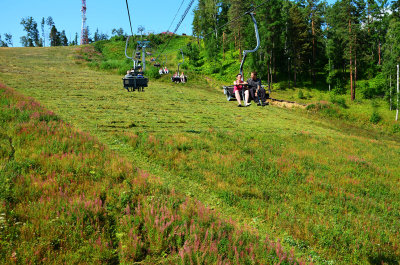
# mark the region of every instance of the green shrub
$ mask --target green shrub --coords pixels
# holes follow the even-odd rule
[[[392,133],[400,133],[400,124],[396,123],[392,125],[391,130]]]
[[[94,47],[96,51],[102,53],[102,52],[104,48],[105,44],[109,42],[108,40],[100,40],[102,41],[98,41],[93,44]]]
[[[326,108],[329,108],[329,105],[320,103],[318,102],[319,103],[311,104],[307,105],[306,110],[314,111],[318,111]]]
[[[368,81],[360,83],[358,87],[363,98],[366,99],[370,99],[379,96],[383,96],[386,86],[386,81],[384,76],[380,73],[374,78]]]
[[[127,37],[124,35],[116,35],[112,37],[111,36],[110,41],[113,41],[120,42],[118,41],[125,42]]]
[[[154,78],[157,79],[161,77],[161,75],[159,73],[159,69],[156,67],[149,67],[147,71],[146,69],[146,76],[150,78]]]
[[[343,73],[340,72],[342,71],[337,71],[333,73],[331,77],[331,83],[333,86],[333,93],[341,95],[346,94],[346,82]]]
[[[331,103],[332,103],[341,107],[347,109],[348,107],[344,98],[342,97],[338,97],[334,94],[331,94],[331,98],[330,99]]]
[[[322,112],[325,116],[337,118],[343,117],[342,116],[340,112],[339,109],[330,107],[331,106],[328,106],[322,110]]]
[[[114,69],[118,69],[125,66],[125,62],[121,60],[109,60],[101,62],[100,67],[100,69],[107,70]]]
[[[306,98],[303,93],[301,89],[299,89],[298,94],[298,98],[301,99],[306,99]]]
[[[374,123],[375,124],[379,123],[381,120],[382,119],[378,112],[375,110],[374,110],[370,118],[370,122]]]

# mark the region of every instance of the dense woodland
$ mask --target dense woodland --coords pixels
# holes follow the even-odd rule
[[[250,57],[249,62],[253,68],[263,73],[268,73],[267,79],[269,83],[285,79],[292,80],[294,87],[300,82],[311,82],[313,87],[318,86],[318,82],[327,83],[329,88],[340,94],[351,91],[351,99],[355,100],[355,90],[360,89],[362,96],[366,98],[377,96],[389,96],[391,92],[390,80],[395,80],[396,65],[399,61],[400,49],[400,32],[399,1],[389,2],[385,0],[340,0],[330,5],[323,1],[313,0],[302,0],[298,1],[276,0],[265,1],[257,0],[252,5],[258,7],[255,11],[261,39],[261,45],[257,54]],[[233,48],[241,51],[255,46],[254,28],[249,16],[240,16],[253,7],[247,1],[239,0],[200,0],[195,12],[193,24],[193,34],[199,38],[204,38],[206,48],[209,61],[224,61],[225,51]],[[357,86],[357,80],[368,79],[361,88]],[[220,27],[230,21],[238,19],[225,27]]]

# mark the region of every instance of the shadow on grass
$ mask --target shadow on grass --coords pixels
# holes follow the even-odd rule
[[[376,265],[386,264],[391,265],[396,265],[400,264],[399,261],[398,257],[395,256],[391,254],[386,254],[380,253],[378,254],[373,256],[369,256],[368,260],[369,262],[369,264]]]

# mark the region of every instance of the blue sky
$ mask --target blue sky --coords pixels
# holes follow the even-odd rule
[[[40,24],[42,17],[52,16],[58,31],[65,30],[68,39],[74,38],[76,32],[80,35],[82,19],[81,14],[81,0],[75,0],[62,1],[52,0],[21,0],[17,1],[13,0],[0,0],[0,33],[4,41],[4,33],[11,33],[13,37],[13,41],[14,47],[21,46],[20,41],[20,37],[26,35],[20,22],[22,18],[32,16],[38,24],[38,28],[40,33]],[[128,0],[131,16],[133,29],[135,34],[139,25],[143,25],[146,32],[151,31],[157,33],[167,30],[179,7],[181,0],[176,0],[172,1],[166,0]],[[87,10],[87,24],[92,35],[97,28],[103,33],[110,35],[113,28],[118,28],[122,27],[126,32],[130,31],[129,22],[126,7],[125,0],[86,0]],[[193,9],[197,4],[196,0],[177,33],[180,34],[184,33],[191,34],[192,32]],[[181,9],[170,30],[173,31],[190,1],[186,0]],[[46,25],[46,27],[47,34],[50,31]]]

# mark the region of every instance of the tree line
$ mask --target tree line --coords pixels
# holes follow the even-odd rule
[[[58,46],[79,45],[79,36],[77,32],[75,34],[73,39],[68,40],[68,39],[64,30],[59,31],[56,26],[53,18],[50,16],[46,18],[43,17],[40,23],[40,30],[39,32],[38,24],[33,17],[22,18],[20,23],[23,27],[26,34],[25,36],[22,36],[20,40],[23,47],[37,47],[54,46]],[[108,39],[109,38],[107,34],[101,33],[97,28],[92,38],[89,27],[87,27],[84,32],[87,36],[88,43],[96,42],[96,41]]]
[[[319,0],[300,0],[296,1],[282,0],[255,0],[253,6],[261,5],[255,11],[262,45],[257,53],[250,56],[248,63],[264,75],[270,84],[284,80],[291,82],[294,86],[307,82],[316,87],[321,83],[328,89],[343,94],[350,90],[350,98],[354,101],[356,88],[360,89],[364,98],[389,95],[389,79],[394,80],[396,65],[400,60],[400,0],[394,1],[390,3],[386,0],[339,0],[332,4]],[[255,47],[254,28],[249,16],[240,16],[252,8],[246,0],[200,0],[194,12],[193,32],[196,37],[203,40],[208,60],[220,62],[224,60],[226,51],[233,50],[239,51],[239,61],[243,50]],[[357,80],[371,80],[363,83],[363,87],[357,87]],[[227,22],[233,22],[223,27]]]

